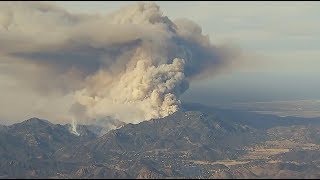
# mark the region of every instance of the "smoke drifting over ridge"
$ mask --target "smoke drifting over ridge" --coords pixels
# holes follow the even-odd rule
[[[62,97],[72,97],[69,115],[82,122],[109,117],[119,119],[125,122],[137,123],[148,119],[164,117],[178,110],[181,102],[179,98],[188,88],[190,82],[217,73],[226,66],[237,56],[238,52],[226,47],[218,47],[211,44],[208,36],[203,35],[201,27],[188,19],[172,20],[163,15],[159,7],[153,3],[139,3],[130,5],[108,15],[72,14],[65,10],[50,3],[16,2],[2,2],[0,6],[0,62],[7,70],[7,74],[13,74],[18,79],[24,78],[19,82],[31,87],[38,93],[46,96],[53,93],[58,93]],[[22,67],[30,67],[30,70],[14,72]]]

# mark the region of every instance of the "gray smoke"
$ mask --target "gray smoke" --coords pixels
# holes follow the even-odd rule
[[[0,59],[10,70],[6,73],[11,73],[18,78],[24,77],[20,83],[30,86],[40,94],[45,95],[55,93],[64,96],[73,97],[69,113],[74,118],[80,121],[110,117],[126,122],[136,123],[154,118],[164,117],[177,111],[181,104],[179,97],[188,89],[190,81],[197,80],[218,73],[237,56],[238,52],[226,47],[218,47],[211,44],[208,36],[203,35],[201,27],[188,19],[171,20],[161,12],[159,6],[154,3],[139,3],[130,5],[108,15],[72,14],[65,10],[50,3],[38,2],[2,2],[0,6],[0,55],[4,58]],[[29,71],[14,71],[17,66],[30,67]]]

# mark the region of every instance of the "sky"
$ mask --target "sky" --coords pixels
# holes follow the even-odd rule
[[[284,101],[307,100],[320,99],[320,82],[319,78],[320,58],[320,2],[255,2],[193,1],[189,2],[155,1],[160,6],[160,10],[171,20],[186,18],[195,22],[201,27],[203,35],[208,35],[211,43],[218,46],[230,45],[239,49],[245,56],[240,61],[236,61],[227,69],[221,73],[210,73],[208,78],[190,82],[190,88],[180,97],[184,101],[201,103],[211,105],[245,102]],[[112,34],[104,38],[103,30],[87,28],[91,26],[100,26],[93,23],[83,29],[76,27],[73,32],[69,23],[76,23],[80,18],[85,21],[87,14],[89,19],[96,15],[107,16],[111,13],[126,5],[134,4],[136,2],[116,1],[53,1],[52,3],[65,9],[53,8],[53,13],[43,18],[36,13],[22,12],[19,17],[19,11],[23,12],[23,8],[17,8],[18,15],[16,21],[24,23],[22,28],[15,24],[11,26],[17,29],[8,34],[0,25],[0,52],[0,92],[2,96],[0,104],[0,121],[18,121],[35,116],[42,118],[63,119],[70,106],[69,101],[72,97],[63,93],[63,89],[56,90],[54,86],[59,84],[71,88],[82,80],[77,78],[83,73],[71,69],[68,77],[57,74],[49,69],[39,68],[41,64],[28,64],[19,62],[19,58],[34,58],[37,63],[39,59],[57,58],[62,64],[49,64],[55,67],[64,65],[68,66],[70,62],[62,62],[69,59],[58,51],[51,52],[45,47],[41,47],[41,43],[52,43],[52,48],[62,48],[53,46],[68,38],[64,31],[69,32],[73,39],[80,36],[80,40],[73,43],[87,43],[91,41],[103,44],[105,39],[112,38]],[[1,16],[1,11],[5,12],[6,6],[0,5],[0,23],[9,21],[6,16]],[[33,50],[45,49],[49,52],[28,55],[26,52]],[[67,19],[68,14],[64,14],[64,9],[71,14],[81,14]],[[4,53],[17,52],[13,60]],[[28,17],[24,18],[23,13],[34,15],[34,19]],[[96,64],[87,64],[93,67],[86,67],[89,72],[93,69]],[[70,55],[68,44],[62,44]],[[18,33],[22,30],[27,32],[27,36]],[[12,79],[16,75],[20,75],[18,81]],[[28,38],[37,40],[28,44]],[[93,37],[93,39],[81,39],[82,36],[87,37]],[[71,51],[70,57],[77,59],[78,55],[73,56]],[[91,29],[95,32],[97,36],[90,34]],[[63,31],[55,30],[53,24]],[[85,63],[80,65],[85,66],[86,59],[79,59]],[[46,35],[45,31],[51,32],[50,36]],[[85,58],[96,58],[93,56],[85,56]],[[63,66],[56,69],[63,71]],[[43,77],[36,76],[37,73],[43,75]],[[101,35],[102,39],[94,39]],[[66,22],[63,21],[66,15]],[[132,29],[128,29],[129,34]],[[51,61],[47,59],[45,63]]]
[[[290,100],[309,99],[315,99],[320,98],[320,82],[319,78],[320,72],[320,24],[318,23],[320,16],[320,2],[252,2],[248,1],[236,2],[226,2],[222,1],[210,2],[195,2],[167,2],[163,1],[159,2],[155,1],[160,7],[164,14],[173,19],[186,17],[200,24],[204,33],[209,35],[212,43],[217,44],[231,43],[239,47],[250,56],[243,62],[243,66],[234,68],[228,72],[191,85],[191,88],[182,96],[186,100],[204,102],[208,104],[237,102]],[[106,14],[116,9],[121,6],[133,2],[57,2],[71,11],[89,13],[99,13]],[[209,93],[212,98],[206,98]]]

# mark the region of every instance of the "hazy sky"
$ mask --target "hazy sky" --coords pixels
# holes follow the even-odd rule
[[[260,58],[252,59],[254,65],[259,60],[259,66],[245,71],[268,72],[295,72],[300,73],[315,72],[319,72],[320,63],[319,59],[320,55],[320,26],[318,22],[320,15],[320,3],[316,2],[156,2],[167,16],[173,19],[186,17],[196,22],[201,25],[203,32],[209,35],[213,43],[218,43],[231,42],[252,53],[260,55]],[[134,2],[65,2],[56,2],[71,11],[75,12],[102,13],[106,14],[122,6]]]
[[[186,18],[192,20],[201,26],[203,34],[209,35],[212,44],[222,45],[226,44],[241,48],[245,58],[240,64],[234,64],[227,72],[216,75],[204,80],[191,82],[189,90],[182,96],[182,100],[210,104],[264,101],[314,99],[320,99],[320,70],[320,2],[193,2],[156,2],[160,7],[161,11],[172,20],[180,18]],[[2,94],[0,105],[0,121],[13,119],[17,121],[29,117],[38,116],[36,117],[63,119],[62,115],[69,111],[69,101],[72,97],[55,98],[65,94],[59,91],[55,92],[55,84],[63,84],[68,88],[73,86],[70,79],[76,84],[81,80],[74,78],[80,76],[82,72],[71,71],[68,77],[54,73],[49,69],[40,68],[40,63],[26,65],[18,61],[19,57],[32,58],[37,57],[41,59],[52,58],[59,59],[53,65],[59,66],[70,65],[70,58],[76,59],[85,66],[86,59],[94,58],[96,53],[90,56],[79,57],[70,53],[68,58],[58,50],[52,54],[41,53],[29,56],[17,53],[20,49],[28,51],[35,47],[41,49],[47,47],[41,47],[41,43],[51,43],[54,48],[64,48],[68,51],[69,45],[78,42],[71,42],[62,47],[53,46],[69,36],[65,32],[68,28],[71,21],[70,29],[74,28],[72,23],[77,22],[77,18],[68,18],[64,10],[54,7],[52,12],[57,12],[44,17],[37,12],[33,13],[17,8],[17,16],[13,17],[9,12],[4,17],[1,12],[7,13],[5,4],[0,4],[0,23],[5,23],[0,29],[0,52],[0,94]],[[133,4],[135,2],[66,1],[52,2],[65,9],[72,14],[80,13],[91,14],[108,14],[125,5]],[[91,37],[92,33],[98,32],[97,37],[102,37],[101,42],[113,38],[113,34],[106,37],[102,29],[92,29],[90,25],[75,30],[80,35]],[[14,23],[12,34],[6,34],[11,29],[5,27],[6,22],[10,22],[10,18],[23,23],[20,27]],[[99,39],[84,39],[79,39],[80,43],[92,40],[100,43]],[[14,54],[17,59],[8,58],[3,52]],[[25,37],[23,33],[19,34],[20,30],[32,34]],[[34,19],[20,14],[20,10],[31,17],[34,15]],[[20,75],[19,79],[12,80],[15,75]],[[45,77],[38,77],[33,74],[43,74]],[[50,32],[50,36],[46,36],[46,31]],[[31,43],[29,38],[36,38]],[[41,90],[41,97],[36,91]],[[93,70],[97,64],[92,63]],[[23,76],[29,81],[24,81]],[[55,24],[59,27],[54,29]],[[62,71],[63,67],[57,68]],[[46,94],[46,90],[51,92]]]
[[[244,51],[253,56],[246,60],[241,68],[235,68],[229,73],[223,74],[196,85],[192,84],[188,92],[184,95],[185,99],[213,102],[258,101],[282,100],[305,99],[320,98],[320,82],[319,78],[320,72],[320,26],[319,22],[320,14],[320,2],[157,2],[164,13],[172,19],[184,17],[191,19],[200,24],[204,33],[208,34],[213,43],[232,43],[242,48]],[[71,11],[78,12],[101,13],[107,14],[121,6],[133,2],[57,2]],[[210,99],[206,98],[208,93],[212,95]],[[203,93],[196,93],[199,91]]]

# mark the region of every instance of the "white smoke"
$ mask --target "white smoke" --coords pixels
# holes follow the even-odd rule
[[[106,16],[96,15],[72,14],[63,9],[47,3],[4,3],[0,5],[0,47],[4,47],[0,52],[0,54],[16,59],[16,63],[32,64],[42,70],[28,82],[40,92],[50,93],[52,91],[70,95],[74,97],[74,103],[70,110],[72,118],[82,121],[93,119],[100,119],[108,116],[125,122],[136,123],[154,118],[164,117],[177,111],[181,103],[178,97],[189,88],[189,82],[200,77],[204,77],[217,72],[236,56],[235,52],[223,47],[217,47],[211,44],[208,36],[203,35],[200,26],[189,20],[184,19],[173,21],[162,14],[158,5],[154,3],[139,3],[128,6]],[[23,42],[28,42],[28,45],[23,45]]]
[[[180,59],[176,59],[170,64],[162,64],[157,67],[151,64],[149,57],[141,57],[139,53],[139,57],[133,56],[133,58],[140,58],[133,69],[128,69],[115,80],[99,89],[100,95],[96,96],[91,96],[88,87],[76,92],[76,98],[79,103],[87,108],[87,115],[90,117],[98,117],[111,116],[128,122],[138,122],[142,120],[154,118],[164,117],[177,111],[180,104],[179,95],[187,89],[184,71],[184,60]]]
[[[80,135],[77,130],[77,121],[74,119],[72,119],[70,132],[78,136]]]

